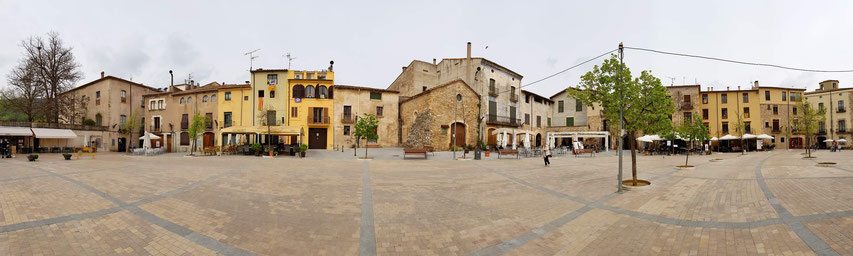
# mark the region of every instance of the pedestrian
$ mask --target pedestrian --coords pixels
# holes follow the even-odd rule
[[[8,153],[7,155],[8,141],[5,139],[1,140],[0,141],[0,155],[3,155],[0,158],[7,158]]]
[[[549,158],[551,157],[551,153],[549,149],[546,146],[543,153],[543,157],[544,161],[546,167],[550,165],[550,163]]]

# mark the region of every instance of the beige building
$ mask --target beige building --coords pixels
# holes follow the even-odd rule
[[[190,84],[183,84],[170,87],[169,91],[146,94],[145,99],[146,110],[145,119],[145,130],[161,137],[161,139],[152,141],[152,148],[166,147],[167,152],[189,152],[192,140],[187,132],[195,113],[208,117],[212,121],[206,124],[204,133],[197,139],[196,150],[217,145],[216,141],[218,130],[225,124],[220,124],[218,116],[218,105],[219,97],[217,93],[220,85],[215,82],[199,87],[191,81]]]
[[[840,88],[838,80],[827,80],[819,83],[818,90],[805,93],[805,99],[809,102],[816,108],[824,108],[826,112],[826,122],[819,124],[817,136],[817,140],[823,148],[832,144],[822,142],[829,139],[834,140],[844,139],[849,141],[841,146],[848,146],[852,144],[851,139],[853,139],[853,131],[847,128],[853,118],[853,113],[846,110],[853,100],[853,88]]]
[[[686,120],[692,119],[693,115],[700,115],[700,85],[679,85],[677,86],[667,86],[666,88],[675,108],[670,119],[672,120],[674,129],[679,126]]]
[[[480,123],[478,133],[485,133],[491,129],[506,128],[517,129],[522,126],[522,116],[520,111],[521,75],[511,70],[485,58],[471,57],[471,43],[467,44],[467,54],[465,58],[446,58],[437,63],[435,59],[431,63],[415,60],[403,68],[402,72],[387,89],[399,92],[401,101],[405,101],[432,88],[458,80],[471,88],[478,96],[477,101],[480,105],[478,114],[483,121],[474,120],[473,122]],[[431,112],[437,115],[449,115],[453,112]],[[452,98],[436,99],[452,103]],[[406,136],[402,136],[402,142],[406,142]]]
[[[83,140],[87,146],[93,146],[103,150],[124,152],[132,146],[141,147],[139,139],[144,129],[133,131],[129,134],[121,133],[128,119],[135,114],[140,118],[139,122],[144,124],[145,107],[143,100],[143,95],[157,91],[157,89],[142,84],[111,76],[105,76],[102,71],[101,78],[76,87],[61,94],[82,101],[81,107],[78,111],[83,120],[72,120],[72,124],[79,124],[91,119],[98,126],[106,126],[107,131],[87,134]]]
[[[550,99],[522,89],[522,96],[523,100],[521,104],[520,112],[523,117],[523,124],[521,129],[532,132],[531,137],[531,146],[536,147],[540,147],[546,144],[545,138],[547,130],[553,123],[551,110],[553,103]],[[488,137],[487,144],[492,144],[493,138],[496,143],[496,136],[492,134],[492,128],[488,132]]]
[[[355,86],[343,85],[335,85],[334,109],[334,142],[335,148],[353,148],[357,143],[353,135],[355,123],[363,113],[368,113],[376,115],[378,120],[378,129],[377,134],[380,138],[375,141],[370,141],[368,146],[391,147],[398,147],[400,138],[399,113],[399,93],[395,91],[383,89]]]
[[[402,147],[417,148],[428,146],[432,147],[436,150],[451,150],[451,145],[456,145],[460,147],[464,145],[476,145],[479,134],[477,129],[478,123],[478,106],[480,96],[476,91],[460,79],[431,87],[427,90],[400,101],[400,118]],[[461,100],[457,101],[457,94]],[[453,140],[455,133],[455,143]]]

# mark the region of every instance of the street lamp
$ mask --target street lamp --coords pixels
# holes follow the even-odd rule
[[[453,158],[455,161],[456,157],[456,147],[457,139],[456,137],[458,124],[457,123],[457,107],[458,103],[462,101],[462,97],[461,94],[457,94],[455,98],[456,98],[455,102],[454,103],[454,121],[453,125],[452,144]]]

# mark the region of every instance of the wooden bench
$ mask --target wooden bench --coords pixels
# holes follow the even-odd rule
[[[595,151],[594,149],[590,148],[586,148],[584,149],[575,149],[574,151],[575,157],[577,157],[584,154],[588,154],[592,157],[594,157],[596,152]]]
[[[518,160],[519,157],[518,150],[514,149],[499,149],[498,152],[499,155],[498,156],[499,160],[503,155],[515,155]]]
[[[422,148],[428,152],[428,153],[433,155],[434,157],[434,147],[430,146],[425,146]]]
[[[93,160],[94,159],[97,151],[95,147],[78,147],[74,148],[75,155],[78,161],[81,156],[91,156]]]
[[[404,151],[403,159],[406,159],[406,156],[412,154],[423,154],[425,160],[426,158],[427,160],[427,152],[429,152],[425,149],[419,149],[409,148],[405,148]]]

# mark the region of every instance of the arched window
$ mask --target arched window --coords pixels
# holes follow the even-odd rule
[[[192,97],[187,97],[187,101],[186,102],[187,104],[191,104],[192,102]]]
[[[305,98],[305,88],[303,85],[299,84],[295,85],[293,88],[292,94],[293,92],[293,98]]]
[[[326,99],[327,97],[327,89],[326,87],[322,85],[318,85],[317,88],[317,92],[318,98],[322,99]]]
[[[185,103],[185,99],[182,97],[181,99],[180,97],[179,104],[184,104]]]
[[[210,101],[212,102],[216,102],[217,98],[217,96],[218,95],[214,94],[210,96]]]
[[[305,98],[314,98],[315,96],[314,86],[308,85],[305,90]]]
[[[202,102],[208,102],[208,96],[206,95],[204,95],[202,99]]]

